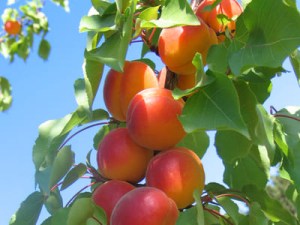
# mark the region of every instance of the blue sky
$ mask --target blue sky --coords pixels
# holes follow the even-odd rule
[[[71,13],[66,13],[60,8],[47,1],[45,12],[49,18],[51,30],[47,37],[53,47],[48,61],[44,62],[37,56],[37,41],[30,57],[26,63],[19,59],[11,64],[1,56],[0,61],[0,75],[7,77],[12,84],[14,101],[10,110],[0,114],[0,149],[1,153],[0,162],[1,179],[0,192],[0,224],[7,224],[12,214],[16,211],[20,204],[34,189],[34,168],[31,157],[32,148],[38,133],[38,126],[46,120],[60,118],[76,109],[76,104],[73,92],[73,84],[76,79],[82,77],[82,65],[86,36],[78,32],[79,19],[87,13],[90,7],[90,1],[75,0],[70,2]],[[294,73],[287,73],[274,80],[274,91],[265,105],[267,109],[271,105],[278,109],[289,105],[300,105],[300,92]],[[92,148],[92,138],[99,128],[95,128],[83,133],[72,141],[73,149],[76,153],[76,162],[84,162],[86,153]],[[222,180],[222,163],[216,156],[212,146],[203,160],[208,182]],[[66,198],[65,203],[81,186],[79,185],[68,191],[62,193]],[[96,100],[95,107],[104,107],[100,90]],[[3,0],[0,3],[0,11],[7,6]],[[139,57],[133,53],[127,56],[133,58]],[[287,62],[284,68],[292,70]],[[44,210],[43,217],[48,216]]]

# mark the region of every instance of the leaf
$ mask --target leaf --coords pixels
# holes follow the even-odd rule
[[[107,38],[101,46],[95,49],[89,51],[85,50],[85,58],[89,60],[100,62],[107,65],[115,70],[119,71],[123,71],[123,68],[128,47],[131,40],[133,21],[133,12],[127,7],[127,14],[123,16],[122,15],[123,25],[118,29],[119,30]]]
[[[95,97],[97,93],[102,76],[103,72],[104,65],[101,63],[96,61],[92,61],[87,59],[85,59],[82,67],[83,67],[84,76],[85,86],[86,96],[87,94],[89,106],[92,107]]]
[[[252,146],[252,142],[250,141],[242,135],[234,131],[218,131],[215,136],[215,144],[218,155],[222,158],[223,162],[224,161],[231,164],[235,162],[237,159],[242,158],[248,155],[250,151]]]
[[[52,216],[51,221],[51,225],[67,225],[67,220],[70,209],[71,208],[62,208],[60,209]]]
[[[95,150],[97,150],[100,143],[106,134],[107,135],[109,133],[110,129],[109,125],[105,125],[101,127],[101,128],[94,137],[93,142],[94,143],[93,146]]]
[[[70,146],[65,146],[60,150],[55,158],[50,178],[50,188],[57,184],[67,173],[72,166],[74,162],[74,159],[75,155]]]
[[[298,81],[299,86],[300,84],[300,53],[299,49],[296,49],[290,56],[289,58],[295,74]]]
[[[17,211],[12,217],[9,223],[9,225],[35,225],[38,219],[43,205],[44,197],[42,193],[36,191],[31,194],[21,203],[20,207]]]
[[[249,224],[263,225],[267,225],[269,224],[267,219],[265,215],[262,211],[261,207],[258,202],[254,202],[250,204],[249,220]]]
[[[91,0],[91,2],[93,6],[98,12],[101,16],[105,10],[110,6],[113,4],[105,0]]]
[[[97,220],[97,224],[99,224],[99,222],[104,225],[107,224],[107,219],[105,211],[100,207],[95,204],[94,207],[94,211],[93,218],[94,216]]]
[[[206,132],[198,130],[191,133],[189,133],[176,145],[179,146],[185,147],[192,150],[201,158],[203,157],[209,145],[209,138]]]
[[[229,64],[233,73],[237,75],[249,68],[262,66],[269,67],[280,67],[287,56],[288,57],[300,44],[300,15],[298,11],[295,7],[290,6],[283,1],[279,1],[267,0],[263,1],[259,0],[252,0],[245,9],[243,14],[237,18],[235,38],[230,46]]]
[[[141,21],[141,27],[144,28],[152,28],[157,27],[164,28],[176,26],[191,25],[199,25],[200,23],[198,19],[195,15],[188,1],[186,0],[165,0],[165,4],[162,8],[161,17],[157,20],[148,20],[150,21],[145,20]]]
[[[176,225],[198,225],[197,221],[195,219],[197,216],[197,211],[196,207],[192,207],[192,208],[185,210],[182,212],[180,212],[179,217],[176,222]]]
[[[205,225],[204,217],[204,213],[202,204],[201,199],[201,193],[199,191],[195,190],[193,194],[193,196],[195,200],[196,204],[197,214],[196,221],[197,219],[197,225]]]
[[[52,2],[64,8],[66,12],[69,12],[70,11],[69,6],[69,0],[51,0]]]
[[[82,163],[81,163],[77,165],[68,172],[62,183],[60,191],[65,189],[71,185],[75,182],[86,173],[87,169],[86,165]]]
[[[267,152],[264,148],[260,148],[253,146],[248,156],[238,159],[234,162],[229,164],[229,163],[223,161],[225,168],[224,177],[224,181],[230,188],[235,189],[241,190],[245,186],[251,184],[261,188],[265,187],[266,184],[269,177],[270,164]]]
[[[94,205],[91,199],[92,198],[80,197],[82,198],[77,198],[75,202],[73,203],[69,212],[67,221],[67,225],[80,225],[85,224],[86,220],[92,216],[94,212]]]
[[[79,29],[80,32],[94,31],[95,32],[105,32],[115,30],[117,29],[115,23],[115,15],[102,15],[104,16],[97,15],[94,15],[90,16],[86,16],[82,17],[80,22]]]
[[[47,40],[43,39],[40,42],[38,52],[38,54],[42,59],[47,60],[51,50],[51,48],[50,44]]]
[[[85,80],[82,78],[76,80],[74,86],[75,92],[75,96],[78,106],[77,112],[78,111],[79,111],[86,114],[89,117],[91,117],[91,113],[90,108],[91,108],[89,104],[88,98],[85,85]]]
[[[220,205],[226,212],[232,220],[234,223],[232,224],[238,224],[238,222],[240,219],[239,208],[236,203],[233,202],[229,197],[223,196],[221,197],[216,197],[217,202],[220,204]]]
[[[269,197],[265,190],[256,187],[252,185],[251,185],[244,187],[243,192],[245,192],[251,201],[256,202],[258,202],[261,208],[269,220],[274,221],[274,222],[281,221],[283,225],[294,225],[298,224],[296,218],[293,217],[290,213],[285,210],[279,202]]]
[[[203,130],[234,130],[242,134],[246,137],[250,136],[249,135],[246,126],[243,120],[240,112],[240,108],[236,91],[231,81],[224,75],[218,74],[215,81],[204,87],[196,93],[190,97],[186,103],[181,116],[179,118],[183,125],[185,129],[188,133],[198,129]]]
[[[8,80],[4,77],[1,77],[0,75],[0,111],[4,111],[10,108],[11,104],[12,104],[11,87],[11,86]]]

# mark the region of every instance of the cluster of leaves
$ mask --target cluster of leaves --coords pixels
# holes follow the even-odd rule
[[[224,165],[224,184],[212,183],[207,184],[202,195],[195,193],[196,204],[182,211],[176,225],[209,225],[224,224],[247,225],[251,224],[262,225],[299,225],[300,211],[300,180],[299,176],[300,158],[299,150],[300,144],[300,106],[289,107],[270,113],[262,106],[272,92],[272,81],[279,74],[284,74],[283,61],[289,57],[293,65],[298,83],[300,79],[300,61],[298,48],[300,44],[300,14],[294,0],[285,1],[281,0],[249,0],[243,14],[237,18],[237,25],[235,37],[212,47],[208,53],[207,66],[203,68],[200,55],[196,54],[193,62],[197,69],[198,82],[195,87],[184,91],[176,89],[172,92],[176,98],[193,94],[187,101],[180,119],[188,135],[178,144],[194,150],[201,158],[208,151],[209,139],[207,131],[216,131],[214,142],[216,150]],[[93,6],[89,15],[82,17],[79,30],[87,32],[88,37],[83,67],[84,77],[75,81],[75,96],[79,107],[72,113],[60,119],[44,122],[39,129],[39,135],[33,149],[33,159],[36,171],[35,178],[38,189],[26,199],[11,220],[10,225],[35,225],[44,204],[51,215],[42,225],[71,224],[94,224],[105,223],[105,216],[102,210],[89,201],[94,182],[104,181],[98,177],[96,169],[89,163],[92,152],[88,153],[87,162],[74,165],[74,152],[66,144],[75,133],[69,137],[70,133],[77,127],[88,124],[92,126],[102,124],[94,139],[94,148],[116,123],[104,109],[94,109],[93,103],[99,87],[105,65],[121,72],[130,44],[139,38],[144,41],[139,60],[155,63],[143,57],[156,45],[157,37],[161,29],[174,26],[193,25],[199,23],[188,1],[184,0],[168,0],[164,1],[138,0],[109,2],[104,0],[91,0]],[[84,174],[89,174],[91,178],[91,190],[83,193],[76,193],[73,199],[64,206],[61,192],[80,178]],[[271,168],[277,168],[277,174],[270,174]],[[152,33],[154,38],[147,39]],[[72,219],[75,214],[77,223]]]
[[[17,56],[24,60],[28,58],[34,42],[35,36],[41,36],[38,49],[38,54],[42,59],[46,60],[49,55],[51,47],[49,42],[45,38],[49,30],[49,26],[47,16],[42,12],[44,5],[44,0],[32,0],[23,5],[20,5],[18,9],[12,7],[6,8],[3,12],[1,17],[3,25],[0,31],[0,53],[3,57],[8,58],[12,63]],[[12,102],[11,89],[9,82],[6,78],[1,76],[0,79],[0,111],[7,110],[10,106]],[[7,33],[4,29],[4,24],[8,21],[19,21],[22,27],[20,34],[16,35],[11,35]],[[52,0],[52,2],[61,6],[68,12],[68,0]],[[8,5],[11,6],[16,3],[12,0],[8,1]]]

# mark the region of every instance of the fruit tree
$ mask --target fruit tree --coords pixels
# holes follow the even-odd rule
[[[295,0],[190,0],[92,0],[90,12],[81,18],[79,30],[88,34],[83,63],[83,77],[75,81],[75,97],[79,107],[75,111],[59,119],[47,121],[39,126],[39,133],[32,152],[35,171],[36,190],[25,199],[11,219],[10,225],[36,225],[43,205],[50,215],[41,225],[252,225],[295,225],[300,224],[300,110],[300,105],[281,109],[267,108],[263,105],[272,92],[272,80],[285,75],[284,60],[289,59],[296,75],[295,80],[300,82],[300,14]],[[206,182],[202,158],[209,150],[209,141],[224,164],[223,183]],[[75,153],[72,149],[72,139],[95,125],[100,129],[93,137],[94,149],[86,152],[86,162],[75,162]],[[78,190],[68,202],[64,204],[63,191],[76,183],[82,177],[88,178],[88,184]],[[95,107],[95,100],[99,93],[103,94],[104,109]],[[138,48],[140,53],[132,60],[127,57],[132,48]],[[12,35],[18,35],[19,31],[14,26],[6,31]]]

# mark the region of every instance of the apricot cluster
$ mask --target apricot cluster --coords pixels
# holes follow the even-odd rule
[[[173,98],[171,90],[163,88],[159,83],[160,79],[147,64],[139,61],[126,61],[122,72],[118,72],[112,69],[108,71],[103,88],[106,107],[115,119],[126,122],[126,126],[113,129],[100,142],[97,153],[98,173],[108,180],[94,190],[92,200],[104,210],[107,216],[108,224],[115,225],[175,225],[180,210],[194,203],[193,194],[195,190],[203,191],[205,176],[201,160],[193,151],[183,147],[176,147],[186,134],[178,118],[181,113],[185,103],[182,99],[177,100]]]

